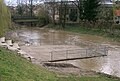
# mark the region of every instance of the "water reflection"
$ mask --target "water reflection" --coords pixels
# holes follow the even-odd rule
[[[18,30],[15,31],[11,31],[6,34],[7,39],[8,38],[11,38],[15,40],[16,41],[20,42],[33,44],[37,45],[41,45],[41,44],[45,45],[50,44],[61,44],[59,45],[64,44],[62,45],[67,44],[78,45],[79,43],[82,47],[82,43],[80,43],[81,41],[85,43],[86,43],[85,41],[93,42],[98,43],[110,43],[109,41],[103,38],[98,36],[86,35],[80,34],[82,35],[76,35],[71,33],[60,31],[56,31],[47,29],[33,28],[27,27],[29,28],[22,28]],[[102,72],[113,75],[118,76],[120,77],[120,68],[119,70],[120,64],[120,49],[116,50],[111,50],[108,52],[108,56],[106,57],[93,58],[89,59],[76,60],[68,61],[69,62],[74,64],[75,65],[85,69],[99,71],[97,72]],[[83,46],[84,48],[84,45]]]

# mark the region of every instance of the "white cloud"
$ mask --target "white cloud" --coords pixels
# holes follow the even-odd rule
[[[17,4],[17,0],[4,0],[6,4],[11,6],[11,5],[15,6]]]

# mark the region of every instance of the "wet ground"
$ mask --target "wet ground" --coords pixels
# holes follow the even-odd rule
[[[35,57],[41,61],[41,60],[50,59],[50,57],[46,56],[51,50],[63,50],[68,49],[66,50],[74,49],[90,47],[92,47],[92,44],[105,44],[109,46],[108,56],[104,57],[100,57],[88,59],[76,60],[69,61],[65,61],[65,62],[74,64],[75,66],[89,70],[93,70],[99,72],[103,72],[112,75],[120,77],[120,48],[119,43],[112,42],[107,40],[107,39],[97,36],[91,35],[85,35],[83,34],[79,35],[62,31],[56,31],[51,29],[37,28],[29,28],[31,27],[25,28],[26,27],[18,29],[17,30],[8,32],[6,36],[7,36],[8,39],[11,38],[15,41],[20,43],[21,49],[22,49],[27,52],[34,57]],[[45,57],[41,56],[44,55]]]

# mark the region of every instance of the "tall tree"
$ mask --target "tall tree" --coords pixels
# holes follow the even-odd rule
[[[65,28],[66,19],[67,11],[67,7],[68,1],[66,0],[67,1],[62,0],[60,1],[59,14],[59,24],[63,27],[61,28]]]
[[[73,22],[77,21],[77,10],[73,9],[71,9],[71,12],[69,14],[70,21],[74,21]]]
[[[74,0],[76,1],[71,1],[74,3],[78,10],[79,16],[80,21],[81,20],[85,20],[92,21],[96,20],[97,12],[98,14],[98,8],[100,5],[100,0]]]
[[[78,11],[78,15],[80,20],[83,20],[83,0],[74,0],[76,1],[72,1],[75,6],[77,7]]]
[[[46,9],[47,7],[48,11],[50,11],[51,18],[52,20],[52,24],[55,25],[55,16],[56,4],[57,6],[56,0],[45,0],[46,4]]]
[[[79,11],[79,19],[82,20],[84,19],[83,14],[84,10],[84,6],[83,1],[85,0],[79,0],[79,6],[80,4]]]
[[[55,3],[56,5],[55,0],[51,0],[53,1],[52,4],[52,15],[53,25],[55,25]]]
[[[84,8],[83,12],[83,16],[85,20],[91,21],[95,21],[96,19],[96,17],[98,13],[99,8],[98,10],[98,8],[100,5],[100,0],[84,0],[83,3],[83,10]]]
[[[21,16],[23,15],[23,10],[22,5],[18,5],[17,8],[17,14]]]
[[[33,0],[29,0],[30,4],[30,15],[32,18],[33,14]]]

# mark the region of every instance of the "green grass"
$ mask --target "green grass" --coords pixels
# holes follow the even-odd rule
[[[80,34],[87,34],[92,35],[101,36],[109,40],[113,41],[120,42],[120,35],[112,34],[111,33],[107,31],[107,32],[103,30],[101,30],[98,28],[92,28],[86,27],[82,27],[78,24],[74,24],[68,25],[70,24],[66,25],[67,26],[63,29],[61,26],[57,25],[54,25],[50,24],[49,23],[48,28],[52,28],[58,30],[62,29],[62,30],[75,33]]]
[[[2,81],[54,81],[56,80],[55,75],[55,74],[48,71],[47,70],[37,66],[38,65],[35,65],[31,63],[25,59],[20,57],[16,54],[10,51],[6,51],[5,49],[1,48],[0,49],[0,76],[2,79]]]
[[[112,35],[108,32],[102,31],[104,30],[97,29],[91,28],[93,29],[90,28],[77,26],[66,26],[65,30],[64,28],[65,31],[77,33],[82,34],[87,34],[100,36],[104,37],[110,40],[120,42],[120,36],[116,35]]]
[[[25,59],[17,55],[16,53],[12,52],[0,47],[0,81],[120,81],[118,80],[117,80],[105,77],[106,76],[98,75],[98,77],[76,77],[72,75],[68,77],[63,77],[61,78],[57,77],[57,74],[49,71],[46,69],[40,66],[33,64]]]
[[[85,27],[82,27],[77,24],[76,25],[72,24],[74,25],[70,24],[72,25],[66,25],[64,29],[63,30],[70,32],[78,33],[82,34],[86,34],[97,35],[104,35],[108,33],[105,33],[105,32],[101,30],[101,31],[98,29],[93,29]],[[58,25],[55,25],[55,26],[51,24],[50,25],[49,23],[48,28],[58,29],[57,30],[61,29],[63,28]]]

